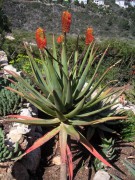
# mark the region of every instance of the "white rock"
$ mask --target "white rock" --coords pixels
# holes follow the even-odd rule
[[[12,71],[19,75],[20,75],[21,71],[17,72],[16,68],[15,68],[11,65],[6,65],[6,67],[5,65],[3,69],[6,70]],[[9,75],[8,74],[5,70],[4,73],[5,75]]]
[[[15,40],[15,39],[12,34],[8,34],[4,37],[7,39],[13,41],[11,40]]]
[[[27,108],[23,108],[22,110],[21,108],[20,115],[22,116],[26,116],[31,117],[31,113],[29,109]]]
[[[11,131],[7,134],[7,138],[8,138],[10,142],[14,143],[19,142],[19,141],[22,137],[22,134],[18,133],[18,130],[14,129],[10,130]]]
[[[106,172],[102,170],[98,170],[100,171],[97,171],[93,179],[94,180],[110,180],[110,175]]]
[[[4,51],[0,51],[0,64],[1,66],[5,66],[8,65],[8,61],[6,53]]]
[[[29,126],[24,124],[18,123],[14,123],[13,126],[16,130],[16,133],[24,135],[22,134],[26,134],[30,132]],[[12,130],[12,129],[11,128],[11,130]]]
[[[56,165],[61,165],[61,160],[60,156],[56,156],[52,159],[52,163]]]

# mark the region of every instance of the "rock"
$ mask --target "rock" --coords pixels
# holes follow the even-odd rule
[[[9,133],[7,134],[7,138],[9,141],[10,142],[15,143],[20,141],[22,137],[22,134],[21,133],[17,133],[19,132],[15,129],[11,129]]]
[[[6,70],[12,71],[19,75],[21,74],[21,71],[17,72],[16,68],[15,68],[11,65],[5,65],[3,69]],[[4,73],[5,75],[9,75],[9,72],[8,74],[5,70]]]
[[[94,180],[110,180],[110,176],[106,171],[100,170],[98,171],[97,171],[93,179]]]
[[[7,39],[12,41],[15,40],[15,39],[12,34],[8,34],[4,37]]]
[[[32,174],[34,174],[35,173],[37,168],[38,168],[40,162],[41,156],[41,150],[42,149],[38,148],[36,149],[23,157],[23,159],[21,159],[20,163],[22,163],[27,170]]]
[[[30,180],[30,178],[27,170],[25,166],[20,162],[16,162],[13,167],[12,172],[13,170],[13,175],[16,180]]]
[[[52,163],[56,165],[61,165],[61,157],[60,156],[56,156],[52,159]]]
[[[23,108],[22,110],[21,108],[20,115],[22,116],[26,116],[31,117],[32,116],[30,110],[27,108]]]
[[[0,66],[3,67],[7,65],[8,65],[8,59],[6,53],[4,51],[0,51]]]

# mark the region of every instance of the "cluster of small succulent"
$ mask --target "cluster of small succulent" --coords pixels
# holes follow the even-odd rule
[[[6,144],[5,137],[3,130],[0,128],[0,162],[4,162],[10,160],[11,160],[16,157],[20,156],[22,152],[19,150],[19,148],[18,143],[12,144],[14,145],[9,145],[7,142]]]
[[[112,161],[116,160],[117,156],[116,150],[117,152],[115,145],[115,140],[112,138],[108,139],[104,138],[102,138],[102,142],[100,146],[102,148],[101,150],[103,155],[108,162],[114,162]],[[100,169],[106,168],[105,167],[105,165],[100,161],[96,158],[94,162],[94,166],[96,171]]]
[[[0,116],[4,116],[6,115],[15,113],[15,114],[19,112],[19,108],[21,104],[20,105],[21,101],[21,98],[16,94],[6,89],[5,90],[5,86],[7,86],[7,85],[13,88],[15,88],[14,84],[10,83],[7,79],[2,79],[1,77],[0,82]]]

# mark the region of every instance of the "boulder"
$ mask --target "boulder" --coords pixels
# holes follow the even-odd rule
[[[100,171],[97,171],[93,179],[94,180],[110,180],[110,176],[107,172],[103,170],[98,170]]]

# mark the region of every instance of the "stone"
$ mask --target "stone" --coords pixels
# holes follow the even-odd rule
[[[42,149],[38,148],[36,149],[23,157],[20,161],[20,163],[22,163],[27,170],[32,174],[34,174],[35,173],[37,168],[38,168],[41,158],[41,150]]]
[[[8,65],[8,59],[6,53],[4,51],[0,51],[0,66],[3,67],[7,65]]]
[[[110,180],[111,177],[110,176],[107,172],[103,170],[98,170],[100,171],[97,171],[93,179],[94,180]]]
[[[7,133],[7,138],[9,141],[10,142],[15,143],[20,141],[22,137],[22,135],[20,132],[19,134],[17,130],[12,128],[8,134]]]
[[[10,74],[5,71],[6,70],[12,71],[19,75],[21,74],[21,71],[17,72],[16,68],[15,68],[11,65],[5,65],[3,69],[4,70],[4,74],[7,75],[8,75]]]
[[[56,156],[52,159],[52,163],[56,165],[61,165],[61,157],[60,156]]]
[[[21,108],[20,115],[22,116],[26,116],[31,117],[32,116],[30,110],[27,108],[23,108],[22,110]]]
[[[30,180],[29,174],[25,166],[20,162],[15,162],[15,163],[12,169],[13,173],[13,177],[17,180],[17,179],[20,180]]]
[[[7,39],[12,41],[15,40],[15,39],[12,34],[8,34],[4,37]]]

